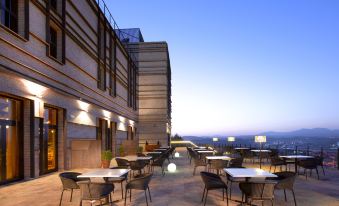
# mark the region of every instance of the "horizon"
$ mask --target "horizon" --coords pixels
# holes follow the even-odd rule
[[[338,98],[339,85],[337,79],[339,75],[339,60],[336,56],[339,52],[339,1],[332,1],[269,1],[219,1],[212,4],[208,2],[190,0],[186,1],[159,1],[152,0],[145,2],[126,1],[122,2],[105,1],[121,28],[140,27],[146,41],[167,40],[171,53],[172,75],[173,94],[172,132],[183,135],[252,134],[268,131],[289,131],[301,128],[313,128],[317,127],[333,129],[338,128],[339,122]],[[143,15],[138,15],[142,10]]]

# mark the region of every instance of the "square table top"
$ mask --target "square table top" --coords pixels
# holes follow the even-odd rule
[[[250,150],[253,152],[271,152],[271,150]]]
[[[294,159],[301,159],[314,158],[313,156],[298,155],[288,155],[284,156],[280,156],[281,158]]]
[[[161,154],[163,152],[158,151],[155,151],[151,152],[145,152],[145,154]]]
[[[209,149],[203,148],[194,148],[195,151],[205,151]]]
[[[159,149],[169,149],[171,147],[169,146],[161,146],[163,147],[159,147]]]
[[[88,172],[82,174],[77,177],[82,178],[96,178],[94,177],[105,178],[103,177],[107,178],[111,177],[112,178],[116,178],[120,177],[124,175],[130,171],[130,169],[95,169]]]
[[[231,176],[237,178],[260,178],[273,177],[277,177],[277,175],[271,173],[258,168],[224,168],[224,171]]]
[[[199,150],[196,152],[201,153],[214,153],[214,151],[210,150]]]
[[[233,148],[236,150],[247,150],[251,148],[242,147],[239,147],[237,148]]]
[[[227,156],[206,156],[206,159],[211,160],[228,160],[233,159],[231,157]]]
[[[165,151],[169,149],[164,148],[156,148],[158,149],[154,149],[154,151]]]
[[[153,158],[150,156],[141,157],[135,156],[126,156],[122,157],[117,157],[115,158],[125,159],[132,162],[132,161],[145,160],[150,160]]]

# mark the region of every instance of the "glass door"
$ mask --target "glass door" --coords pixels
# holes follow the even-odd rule
[[[16,100],[5,97],[0,96],[0,184],[3,184],[17,180],[22,179],[23,173],[22,171],[23,167],[22,158],[23,150],[22,139],[22,135],[20,131],[22,131],[21,116],[21,101]]]
[[[57,131],[57,109],[48,107],[45,107],[44,112],[44,116],[43,120],[41,120],[40,124],[40,128],[43,128],[41,133],[40,136],[40,174],[45,174],[51,172],[57,171],[57,136],[58,138]]]

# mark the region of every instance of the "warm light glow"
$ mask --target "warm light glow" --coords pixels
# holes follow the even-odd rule
[[[37,117],[43,117],[44,103],[40,98],[36,97],[34,99],[34,116]]]
[[[134,124],[135,124],[133,120],[129,120],[129,124],[130,126],[134,126]]]
[[[43,95],[47,89],[46,87],[40,85],[30,81],[22,79],[21,81],[24,85],[29,93],[39,98],[42,98]]]
[[[121,123],[125,123],[126,122],[126,118],[121,116],[118,116],[118,118]]]
[[[235,141],[235,137],[228,137],[228,141],[230,142],[234,142]]]
[[[176,165],[174,163],[170,163],[168,166],[168,171],[171,172],[175,172],[176,170]]]
[[[80,100],[77,100],[79,107],[82,111],[84,111],[88,112],[89,106],[91,106],[87,103]]]
[[[180,155],[177,151],[174,156],[175,156],[177,159]]]
[[[171,141],[171,144],[190,144],[194,147],[199,147],[191,141]]]
[[[117,130],[122,131],[127,131],[127,128],[125,124],[120,122],[119,124],[118,122]]]
[[[93,121],[90,117],[88,113],[85,111],[80,111],[78,115],[75,118],[73,122],[80,124],[89,125],[96,125],[95,121],[94,123]]]
[[[105,118],[110,119],[111,117],[111,112],[107,111],[108,110],[103,110],[103,114]]]
[[[255,136],[255,142],[260,142],[258,143],[266,142],[266,136]]]
[[[213,137],[213,142],[217,142],[218,140],[219,139],[215,137],[214,139]]]

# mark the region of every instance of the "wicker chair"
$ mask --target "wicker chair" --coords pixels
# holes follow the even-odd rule
[[[139,190],[144,190],[145,193],[146,203],[148,205],[147,195],[146,190],[148,190],[149,195],[151,203],[152,201],[149,186],[150,180],[151,182],[152,174],[146,174],[148,175],[142,174],[144,175],[141,175],[135,179],[132,180],[126,184],[125,202],[125,206],[126,205],[127,193],[128,189],[130,192],[130,200],[131,202],[132,193],[132,189]]]
[[[132,171],[130,174],[130,179],[132,174],[132,172],[134,176],[134,171],[138,171],[139,175],[142,173],[142,169],[144,169],[147,164],[147,162],[143,160],[136,160],[138,161],[133,161],[128,164],[130,164],[130,168]]]
[[[321,156],[316,156],[315,159],[317,166],[321,166],[322,168],[323,174],[325,177],[324,165],[323,164],[324,158]]]
[[[201,159],[200,160],[197,154],[194,154],[192,158],[193,158],[194,166],[193,173],[193,177],[195,174],[196,168],[201,166],[205,167],[205,171],[207,169],[207,165],[205,161]]]
[[[243,168],[242,163],[243,163],[243,159],[242,157],[238,157],[238,158],[231,159],[227,168]],[[227,186],[229,182],[230,183],[230,187],[229,185],[230,191],[230,200],[231,198],[232,190],[232,186],[233,182],[240,183],[240,182],[244,182],[245,180],[245,178],[234,178],[229,175],[226,173],[227,182]]]
[[[88,181],[79,181],[78,184],[80,188],[81,193],[80,198],[80,206],[82,206],[82,202],[83,200],[96,201],[100,201],[100,205],[102,205],[102,199],[104,199],[104,198],[109,201],[112,206],[112,201],[111,194],[114,190],[114,185],[110,183],[107,182],[103,183],[95,183]],[[92,201],[91,204],[92,206]]]
[[[210,160],[209,162],[209,166],[210,166],[208,170],[210,171],[211,170],[216,170],[218,176],[220,174],[220,170],[222,170],[222,169],[227,167],[228,166],[228,162],[227,160],[223,160],[217,159],[219,160]]]
[[[77,176],[81,175],[81,173],[73,172],[65,172],[59,174],[59,177],[62,183],[63,188],[60,199],[59,205],[61,205],[62,200],[64,191],[67,190],[71,190],[71,192],[70,203],[72,200],[73,190],[76,189],[80,189],[77,183],[78,182],[84,180],[89,180],[89,178],[78,178]]]
[[[281,172],[273,173],[278,176],[275,178],[267,178],[271,180],[277,181],[277,183],[275,186],[275,190],[284,190],[285,201],[287,201],[286,190],[290,190],[292,192],[294,200],[295,206],[297,205],[295,196],[294,189],[293,188],[296,176],[296,173],[292,172],[290,172],[284,171],[286,172]]]
[[[300,160],[298,162],[298,166],[304,168],[304,173],[306,177],[307,180],[307,170],[310,170],[310,176],[312,176],[312,170],[315,169],[317,174],[318,179],[319,179],[319,175],[317,166],[317,162],[315,158],[310,158],[306,159]]]
[[[124,174],[123,176],[114,178],[104,178],[106,182],[109,182],[113,184],[116,183],[120,183],[121,187],[122,198],[123,200],[123,192],[124,194],[123,190],[124,192],[123,187],[123,182],[125,181],[127,182],[128,177],[128,173]],[[109,169],[125,169],[125,167],[121,167],[117,166],[119,167],[113,167]]]
[[[203,202],[204,201],[204,205],[206,205],[207,198],[208,192],[209,190],[222,189],[223,199],[224,201],[224,193],[226,189],[226,194],[227,206],[228,204],[228,190],[227,186],[218,175],[212,173],[206,172],[200,172],[201,177],[205,185],[201,202]],[[205,201],[203,200],[205,199]]]
[[[164,166],[164,161],[167,159],[163,156],[161,156],[159,157],[152,162],[151,165],[152,172],[154,171],[154,167],[160,167],[162,172],[163,177],[165,175]]]
[[[240,182],[239,187],[242,192],[242,204],[244,201],[244,196],[246,197],[246,201],[250,200],[250,205],[252,205],[252,201],[261,201],[262,203],[267,200],[270,200],[272,205],[274,205],[274,189],[276,182],[266,181],[264,182]]]
[[[127,169],[127,167],[128,169],[130,165],[128,160],[121,158],[117,158],[115,159],[116,161],[118,166],[122,168],[123,167]]]
[[[285,160],[280,158],[278,157],[280,156],[272,156],[270,157],[271,163],[269,170],[270,172],[273,165],[274,167],[274,172],[276,171],[276,167],[279,166],[280,166],[280,171],[282,171],[282,166],[285,166],[287,171],[287,165]]]

